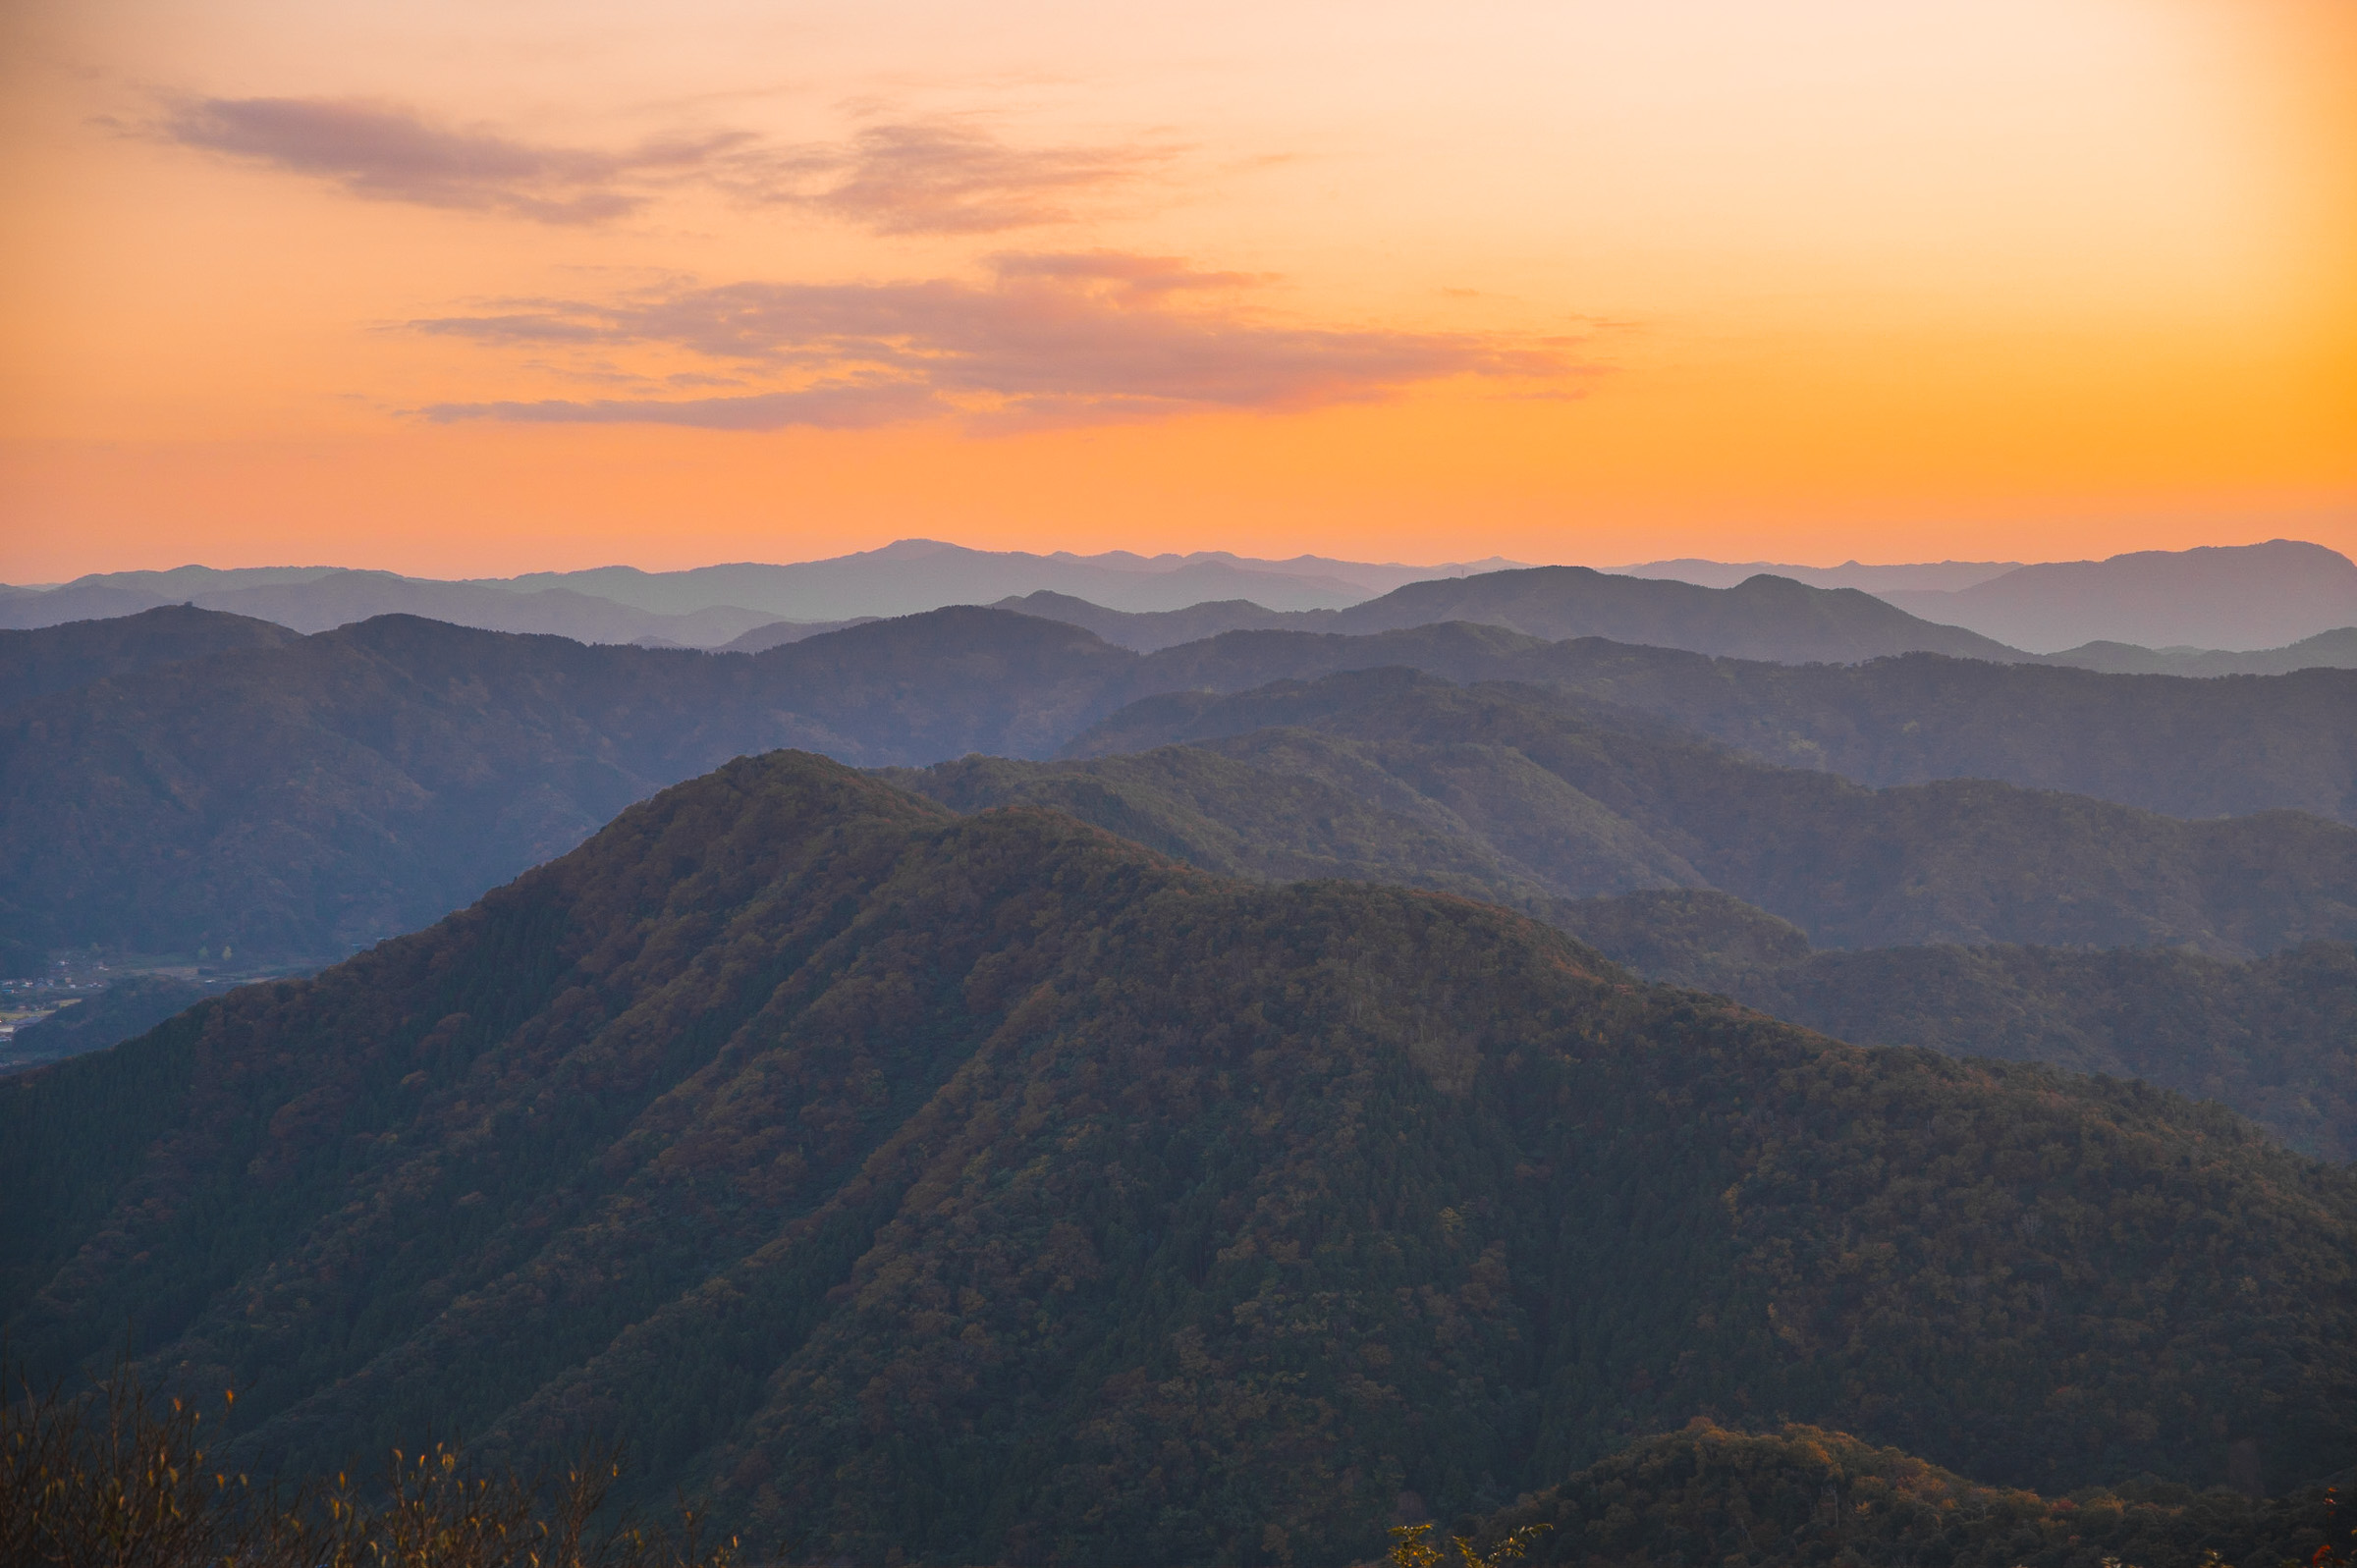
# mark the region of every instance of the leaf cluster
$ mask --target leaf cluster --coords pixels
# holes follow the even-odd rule
[[[0,1406],[0,1559],[25,1568],[729,1568],[737,1546],[702,1546],[697,1516],[683,1507],[677,1531],[650,1531],[627,1518],[599,1527],[597,1519],[620,1466],[607,1456],[583,1457],[557,1478],[482,1472],[445,1444],[414,1454],[394,1450],[370,1485],[356,1486],[348,1474],[257,1486],[216,1448],[195,1400],[153,1396],[129,1368],[76,1398],[22,1382]],[[234,1412],[234,1392],[223,1392],[220,1416]]]

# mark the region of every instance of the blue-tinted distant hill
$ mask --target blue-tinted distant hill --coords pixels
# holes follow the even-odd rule
[[[2152,674],[2203,678],[2239,675],[2276,675],[2311,669],[2357,669],[2357,624],[2325,631],[2279,648],[2237,651],[2192,647],[2150,648],[2115,642],[2092,642],[2041,658],[2042,662],[2115,674]]]
[[[2280,539],[2255,545],[2130,553],[2100,561],[2030,565],[1958,590],[1893,590],[1882,597],[1914,614],[1964,627],[2041,654],[2101,641],[2154,648],[2178,647],[2237,651],[2278,648],[2325,631],[2357,624],[2357,563],[2321,545]]]
[[[1583,637],[1780,663],[1853,662],[1919,650],[2007,663],[2024,657],[2017,651],[1968,631],[1924,622],[1859,590],[1818,588],[1764,574],[1728,588],[1711,588],[1680,581],[1618,575],[1576,567],[1543,567],[1414,582],[1344,610],[1280,613],[1253,602],[1207,603],[1151,615],[1127,615],[1065,595],[1040,593],[1001,601],[1000,607],[1083,624],[1111,641],[1148,651],[1232,629],[1284,629],[1361,635],[1458,621],[1496,626],[1551,641]]]
[[[2346,726],[2316,721],[2346,710],[2348,672],[2311,672],[2233,686],[1922,657],[1820,669],[1747,664],[1601,643],[1547,644],[1490,627],[1443,626],[1360,638],[1283,632],[1236,633],[1141,658],[1069,625],[988,610],[957,609],[850,628],[749,656],[614,647],[476,631],[398,616],[269,646],[237,646],[190,660],[169,617],[116,626],[159,628],[148,654],[116,650],[114,674],[0,711],[0,942],[20,968],[59,946],[187,955],[226,941],[254,955],[312,956],[413,927],[575,842],[634,799],[739,753],[794,744],[861,765],[924,765],[972,752],[1045,758],[1124,704],[1159,691],[1228,691],[1382,664],[1421,666],[1456,680],[1519,679],[1618,728],[1672,725],[1780,763],[1827,769],[1873,784],[1989,777],[2200,817],[2290,806],[2327,814],[2346,809],[2357,765]],[[65,649],[96,634],[71,626],[27,634],[21,650]]]
[[[716,646],[778,619],[766,613],[720,605],[682,615],[664,615],[564,588],[516,591],[504,586],[410,578],[389,572],[323,568],[264,568],[224,572],[192,568],[161,572],[124,572],[0,600],[0,626],[32,628],[132,614],[159,606],[184,604],[271,622],[304,633],[325,630],[383,615],[408,614],[484,629],[563,635],[588,643],[619,643],[655,640],[685,646]]]
[[[0,710],[38,696],[238,648],[278,648],[297,640],[300,634],[271,622],[180,606],[163,606],[121,617],[77,622],[39,629],[0,630]]]

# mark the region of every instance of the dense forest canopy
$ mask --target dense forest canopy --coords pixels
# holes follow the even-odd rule
[[[1265,887],[1205,876],[1049,811],[949,812],[813,756],[744,759],[632,808],[579,849],[442,922],[304,981],[246,988],[119,1048],[0,1083],[6,1333],[41,1369],[91,1367],[131,1341],[153,1374],[237,1387],[241,1463],[331,1465],[435,1427],[526,1458],[591,1430],[629,1433],[657,1491],[684,1485],[801,1554],[1142,1564],[1363,1560],[1409,1490],[1445,1516],[1489,1510],[1689,1418],[1834,1423],[1987,1484],[2061,1491],[2146,1476],[2209,1487],[2245,1447],[2287,1486],[2354,1460],[2357,1187],[2222,1111],[2133,1085],[1834,1042],[1705,996],[1647,986],[1559,932],[1488,903],[1347,882]]]
[[[2357,947],[2322,939],[2252,961],[2221,960],[2172,946],[2096,950],[2018,945],[1904,945],[1817,951],[1801,927],[1715,889],[1674,888],[1569,898],[1560,892],[1564,862],[1607,887],[1647,881],[1643,836],[1598,809],[1556,809],[1516,838],[1495,831],[1504,787],[1481,797],[1489,812],[1468,822],[1461,793],[1424,792],[1433,776],[1461,788],[1463,762],[1443,774],[1412,751],[1340,746],[1320,733],[1273,730],[1240,738],[1048,765],[981,757],[885,776],[962,812],[1014,803],[1053,806],[1211,872],[1268,880],[1333,876],[1460,892],[1523,909],[1650,977],[1727,994],[1767,1012],[1859,1043],[1905,1045],[2129,1076],[2235,1108],[2303,1152],[2346,1161],[2357,1144]],[[1487,774],[1511,782],[1540,772],[1525,761],[1510,770],[1490,758]],[[1831,878],[1849,871],[1836,859],[1816,866]],[[2023,875],[1999,858],[1989,876]],[[1621,837],[1579,837],[1597,823]],[[1536,844],[1535,866],[1513,852]]]

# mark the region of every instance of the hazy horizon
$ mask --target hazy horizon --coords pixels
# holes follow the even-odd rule
[[[39,580],[5,580],[0,586],[48,590],[87,578],[181,571],[345,571],[385,572],[424,580],[454,582],[507,582],[541,576],[575,576],[610,569],[659,575],[740,567],[793,567],[877,557],[909,546],[933,546],[998,555],[1111,563],[1135,562],[1137,570],[1207,561],[1226,561],[1251,567],[1283,567],[1320,563],[1452,573],[1572,565],[1611,573],[1686,566],[1772,569],[1778,566],[1822,572],[1852,568],[1870,571],[1932,568],[1992,568],[1990,576],[2024,566],[2089,564],[2130,555],[2239,548],[2286,541],[2285,535],[2230,540],[2206,539],[2173,548],[2134,546],[2100,557],[2036,557],[2010,560],[1944,558],[1870,560],[1858,558],[1806,560],[1670,555],[1640,560],[1485,558],[1476,560],[1362,558],[1312,550],[1275,557],[1220,546],[1148,553],[1116,545],[1094,551],[1032,549],[1019,545],[978,545],[959,539],[907,535],[827,556],[687,560],[675,565],[650,566],[638,561],[604,559],[577,564],[525,566],[509,572],[465,575],[407,570],[369,561],[271,559],[234,562],[157,557],[137,565],[106,567]]]
[[[37,1],[3,20],[9,188],[27,242],[9,248],[0,441],[0,579],[47,581],[193,556],[230,565],[331,557],[453,579],[601,564],[822,559],[915,534],[1038,551],[1223,547],[1262,559],[1799,562],[2078,559],[2289,535],[2356,551],[2357,13],[2323,0],[1784,5],[1338,7],[1312,3],[1117,12],[1033,0],[981,15],[924,0],[877,6],[292,6],[280,0]]]

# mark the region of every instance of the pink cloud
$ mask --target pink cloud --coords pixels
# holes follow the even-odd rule
[[[661,292],[612,303],[542,301],[487,314],[413,322],[417,330],[502,347],[668,348],[722,362],[750,377],[808,378],[821,386],[911,389],[906,417],[959,407],[985,428],[1149,418],[1211,408],[1285,409],[1382,400],[1417,384],[1463,375],[1522,384],[1558,382],[1582,370],[1566,342],[1498,334],[1301,325],[1269,319],[1241,297],[1256,281],[1244,274],[1196,270],[1178,258],[1097,252],[999,257],[985,282],[943,279],[882,284],[747,283]],[[450,405],[433,411],[436,417],[576,418],[573,408],[601,408],[597,416],[716,426],[723,403],[767,409],[778,392],[742,398],[620,404]]]

